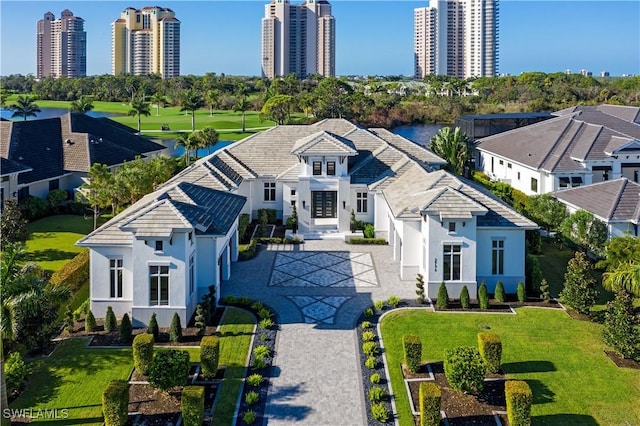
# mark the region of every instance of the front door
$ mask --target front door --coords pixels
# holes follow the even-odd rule
[[[312,191],[312,218],[337,218],[337,191]]]

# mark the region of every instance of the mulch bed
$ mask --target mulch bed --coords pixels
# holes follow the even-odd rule
[[[525,306],[536,307],[553,308],[562,309],[561,304],[556,300],[544,301],[538,298],[527,298],[525,302],[521,302],[507,298],[507,301],[503,302],[499,302],[493,299],[489,299],[489,309],[480,309],[476,299],[472,299],[470,305],[470,309],[463,309],[458,300],[450,301],[447,309],[439,309],[436,305],[436,299],[433,300],[433,306],[436,311],[453,311],[476,312],[509,312],[511,307]]]
[[[617,367],[623,368],[627,368],[640,370],[640,361],[635,361],[635,360],[622,357],[618,352],[605,350],[605,354],[614,362]]]

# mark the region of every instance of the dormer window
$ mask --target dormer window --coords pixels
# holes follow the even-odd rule
[[[327,175],[334,176],[336,175],[336,165],[335,161],[328,161],[327,164],[327,172],[326,170]]]
[[[320,161],[313,161],[312,165],[313,167],[313,175],[321,175],[322,173],[322,162]]]

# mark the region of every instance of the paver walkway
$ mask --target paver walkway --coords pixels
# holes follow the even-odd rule
[[[274,362],[275,374],[271,381],[265,417],[268,425],[288,425],[335,426],[364,425],[367,421],[358,354],[358,344],[355,329],[357,317],[376,300],[386,300],[392,294],[406,299],[415,297],[415,282],[399,280],[399,265],[392,261],[391,247],[385,246],[348,245],[339,240],[312,240],[300,245],[272,245],[262,249],[254,260],[232,264],[232,278],[223,285],[222,295],[248,296],[271,306],[278,314],[280,325]]]

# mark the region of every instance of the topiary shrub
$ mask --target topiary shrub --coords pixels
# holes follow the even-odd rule
[[[421,382],[419,388],[419,398],[420,426],[439,426],[440,424],[441,391],[439,386],[434,382]]]
[[[132,325],[129,317],[127,313],[125,313],[122,318],[119,330],[119,335],[121,343],[127,344],[131,343],[132,337]]]
[[[149,384],[164,391],[168,391],[175,386],[180,386],[186,383],[190,367],[190,360],[189,353],[184,350],[176,350],[172,349],[159,351],[155,353],[149,374]]]
[[[369,389],[368,393],[368,397],[371,402],[376,403],[380,402],[384,399],[386,398],[387,394],[386,390],[382,387],[377,386],[370,389]]]
[[[378,373],[374,373],[370,375],[370,383],[375,384],[379,384],[381,381],[381,375]]]
[[[460,303],[462,308],[465,309],[469,309],[470,307],[470,298],[467,286],[465,285],[464,285],[461,291],[460,298]]]
[[[414,334],[407,334],[403,336],[404,359],[406,367],[410,372],[415,373],[418,371],[421,362],[422,354],[422,346],[421,341],[419,336]]]
[[[206,333],[205,332],[207,321],[206,315],[204,309],[201,304],[198,304],[196,308],[196,313],[194,321],[195,321],[195,326],[198,330],[197,334],[199,335],[197,336],[202,336]]]
[[[203,386],[185,386],[182,391],[181,398],[181,405],[183,422],[184,426],[201,426],[204,419],[204,400],[205,395]]]
[[[19,352],[13,352],[6,358],[4,365],[4,371],[7,390],[9,394],[21,387],[28,373],[28,368],[22,356]]]
[[[526,300],[526,289],[524,283],[520,281],[517,286],[517,298],[520,303],[524,303]]]
[[[158,341],[159,333],[159,329],[157,321],[155,311],[151,316],[147,329],[147,333],[151,334],[154,336],[154,340]]]
[[[154,351],[154,338],[152,334],[138,334],[133,340],[132,350],[133,354],[134,366],[137,372],[143,375],[148,375],[152,364]]]
[[[104,330],[108,332],[109,332],[113,331],[117,329],[117,321],[114,313],[111,306],[108,306],[107,309],[105,318],[104,323]]]
[[[372,342],[368,341],[370,342],[364,342],[362,345],[362,349],[364,353],[365,354],[371,356],[375,355],[378,353],[379,349],[376,343]]]
[[[389,411],[384,404],[381,403],[371,404],[371,409],[372,417],[376,420],[382,423],[386,423],[389,419],[390,415]]]
[[[129,389],[128,382],[123,380],[114,380],[109,383],[102,395],[102,410],[104,418],[104,422],[105,426],[123,426],[127,423],[128,417]]]
[[[241,214],[239,218],[238,231],[238,238],[240,241],[244,241],[244,236],[245,238],[246,231],[250,223],[251,219],[250,215],[245,213],[246,214]]]
[[[247,424],[253,424],[256,420],[257,416],[253,410],[247,410],[247,411],[243,413],[242,418],[243,422]]]
[[[485,364],[487,373],[498,373],[501,367],[502,345],[500,337],[496,333],[486,332],[482,332],[477,334],[479,352]]]
[[[489,298],[488,296],[487,289],[485,281],[482,281],[480,286],[478,290],[478,300],[480,309],[489,309]]]
[[[424,304],[425,302],[424,280],[424,278],[422,274],[417,274],[416,281],[416,292],[417,296],[418,296],[416,300],[418,304]]]
[[[481,392],[483,388],[486,368],[477,348],[471,347],[459,347],[445,350],[444,369],[447,380],[450,386],[455,390],[466,393],[477,394]]]
[[[494,296],[495,300],[502,303],[505,302],[505,292],[504,288],[503,283],[500,279],[498,282],[497,280]]]
[[[540,294],[541,299],[545,302],[549,302],[551,300],[551,296],[549,290],[549,285],[546,279],[543,278],[540,283],[540,290],[541,296]]]
[[[444,282],[442,282],[439,288],[437,298],[436,304],[439,309],[447,309],[448,307],[449,299],[448,292],[446,286]]]
[[[85,330],[88,332],[93,332],[96,330],[97,326],[96,320],[94,315],[92,311],[90,310],[89,310],[86,317],[85,322]]]
[[[180,317],[177,312],[174,314],[170,325],[169,336],[170,341],[176,343],[182,341],[182,330]]]
[[[505,395],[508,421],[510,426],[527,426],[531,424],[531,407],[533,400],[533,396],[530,388],[526,381],[510,380],[505,382]]]
[[[400,304],[401,300],[398,296],[392,295],[388,298],[387,302],[391,308],[395,308]]]
[[[365,361],[365,366],[370,369],[375,369],[377,366],[377,361],[375,357],[373,356],[369,356]]]
[[[200,353],[202,373],[205,378],[210,378],[215,377],[218,367],[220,352],[220,340],[218,336],[206,336],[201,339],[200,346]]]
[[[75,321],[80,321],[82,315],[87,315],[89,310],[90,304],[90,299],[88,298],[84,300],[84,301],[77,309],[73,311],[73,317]]]
[[[257,403],[259,401],[260,397],[258,393],[258,392],[253,391],[249,391],[245,396],[245,401],[247,405],[253,405]]]
[[[246,380],[249,385],[255,387],[259,386],[263,383],[264,379],[262,375],[258,374],[250,374],[252,375],[248,376]]]

